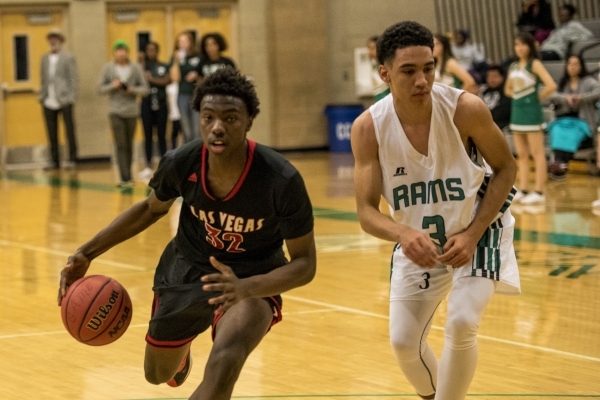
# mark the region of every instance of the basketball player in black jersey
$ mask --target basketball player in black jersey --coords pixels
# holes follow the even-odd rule
[[[273,324],[281,320],[281,293],[312,281],[316,268],[316,253],[314,241],[312,207],[302,179],[297,170],[278,153],[246,138],[259,109],[255,89],[247,79],[232,69],[225,68],[209,76],[196,88],[193,105],[200,113],[201,140],[196,140],[166,154],[149,184],[153,190],[146,199],[132,206],[70,256],[62,272],[58,297],[59,305],[68,287],[87,272],[91,261],[109,249],[143,231],[166,214],[177,197],[183,198],[177,234],[164,250],[156,270],[153,288],[155,295],[149,329],[146,336],[145,375],[150,383],[180,386],[191,371],[190,345],[193,339],[212,325],[213,347],[204,371],[204,378],[190,399],[229,399],[244,362]],[[282,247],[284,240],[290,256],[289,263],[285,258]]]

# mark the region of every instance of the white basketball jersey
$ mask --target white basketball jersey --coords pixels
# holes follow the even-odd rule
[[[432,113],[427,156],[421,154],[409,142],[394,108],[392,96],[388,96],[370,107],[379,146],[379,157],[383,179],[383,194],[390,207],[391,214],[396,222],[430,234],[435,243],[443,246],[447,238],[467,228],[473,218],[476,205],[477,194],[484,180],[485,168],[475,163],[467,153],[453,119],[459,97],[463,91],[438,83],[434,83],[431,93],[433,109]]]

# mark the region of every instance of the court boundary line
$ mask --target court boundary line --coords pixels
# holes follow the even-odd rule
[[[511,340],[498,338],[490,336],[477,334],[477,337],[483,339],[500,343],[512,345],[529,349],[541,351],[548,353],[565,356],[581,359],[594,362],[600,362],[600,358],[593,357],[554,349],[515,341]],[[291,295],[284,295],[285,299],[293,300],[313,305],[317,305],[323,307],[329,307],[337,310],[382,319],[389,320],[389,316],[370,312],[357,309],[309,299]],[[443,332],[444,328],[436,325],[432,325],[432,328]]]
[[[290,399],[299,398],[323,398],[362,397],[421,397],[413,393],[408,394],[396,393],[394,394],[317,394],[295,395],[239,395],[230,397],[233,399],[258,399],[281,398],[286,398]],[[483,394],[467,394],[466,397],[493,397],[526,398],[539,397],[562,398],[600,398],[600,394],[517,394],[481,393]],[[128,400],[184,400],[187,398],[139,398],[137,399],[125,399]]]
[[[37,246],[4,240],[0,239],[0,244],[9,247],[13,247],[45,253],[60,256],[65,258],[65,259],[72,255],[72,253],[52,249],[45,247]],[[137,271],[146,272],[155,269],[146,268],[124,263],[117,262],[103,259],[100,257],[93,260],[96,262],[115,267]]]

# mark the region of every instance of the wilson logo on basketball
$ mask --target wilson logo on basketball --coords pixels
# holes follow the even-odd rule
[[[109,336],[112,337],[117,334],[122,328],[128,319],[130,314],[130,308],[126,307],[124,307],[124,311],[119,321],[109,333]]]
[[[113,290],[109,299],[108,303],[99,307],[96,313],[90,320],[87,325],[87,327],[95,331],[97,331],[102,325],[104,321],[110,313],[120,294],[118,291]]]

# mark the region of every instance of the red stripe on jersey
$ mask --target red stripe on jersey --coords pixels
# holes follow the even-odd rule
[[[207,148],[205,144],[203,144],[201,152],[201,178],[203,190],[207,197],[208,197],[212,200],[216,200],[210,193],[208,190],[206,183],[206,173],[207,169],[206,165],[207,159],[207,152],[208,152]]]
[[[255,142],[251,140],[247,140],[248,146],[248,152],[246,164],[242,173],[238,181],[232,190],[229,195],[226,196],[222,201],[226,201],[232,198],[239,190],[249,172],[252,163],[254,152],[256,146]]]
[[[229,194],[222,201],[227,201],[234,197],[239,190],[249,172],[253,159],[256,142],[251,140],[247,139],[248,147],[248,153],[246,163],[242,173],[236,184]],[[203,190],[207,197],[208,197],[212,200],[216,200],[214,196],[210,193],[207,187],[207,179],[206,175],[207,167],[208,151],[206,145],[203,144],[201,158],[201,178]]]

